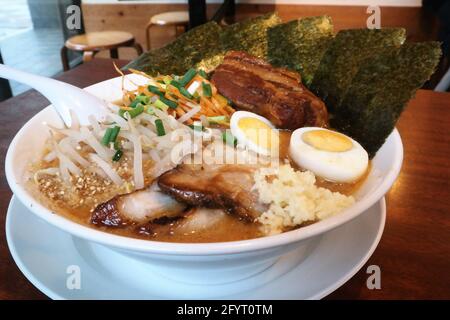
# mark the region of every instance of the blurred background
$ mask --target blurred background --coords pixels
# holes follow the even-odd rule
[[[284,22],[302,17],[326,14],[332,17],[336,31],[343,29],[365,27],[369,15],[366,10],[374,1],[342,0],[315,1],[307,0],[210,0],[13,0],[0,0],[0,62],[24,70],[46,76],[53,76],[87,61],[103,57],[116,57],[127,60],[133,59],[141,52],[163,46],[188,29],[211,20],[226,24],[276,10]],[[449,66],[450,17],[450,1],[405,0],[387,1],[375,1],[381,7],[381,27],[406,27],[409,41],[438,40],[442,42],[444,55],[438,70],[425,88],[448,92],[450,83]],[[30,89],[21,84],[0,79],[0,101]]]

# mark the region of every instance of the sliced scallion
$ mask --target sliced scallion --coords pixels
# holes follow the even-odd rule
[[[195,92],[193,95],[193,99],[198,102],[199,102],[200,98],[200,96],[198,92]]]
[[[181,85],[178,81],[174,80],[171,80],[170,85],[171,85],[178,89],[182,86]]]
[[[201,69],[197,71],[199,72],[198,73],[202,78],[207,79],[208,79],[208,76],[206,72],[202,69]]]
[[[140,103],[143,104],[148,104],[150,100],[151,99],[147,96],[143,95],[139,95],[130,103],[129,107],[134,108]]]
[[[160,100],[169,107],[173,109],[176,109],[178,107],[178,103],[175,101],[168,99],[164,97],[160,97]]]
[[[109,143],[114,142],[112,143],[116,142],[120,129],[120,127],[118,126],[114,126],[112,129],[112,131],[109,139]]]
[[[227,130],[222,135],[223,141],[227,144],[234,147],[237,143],[237,139]]]
[[[134,100],[130,103],[128,107],[133,108],[134,108],[141,102],[137,99]]]
[[[119,149],[119,150],[116,151],[112,159],[115,162],[119,161],[121,158],[123,154],[123,151]]]
[[[149,85],[148,88],[149,91],[160,96],[164,96],[164,94],[158,87],[151,85]]]
[[[144,112],[145,109],[143,105],[142,104],[138,104],[134,109],[126,111],[129,113],[129,114],[131,118],[133,118],[137,116],[143,112]]]
[[[169,76],[165,76],[163,79],[163,81],[166,85],[170,84],[172,80]]]
[[[188,70],[183,77],[179,82],[181,86],[185,87],[195,76],[197,72],[196,71],[196,70],[192,68]]]
[[[160,136],[164,136],[166,134],[165,129],[163,123],[161,119],[156,119],[155,122],[156,129],[157,131],[157,135]]]
[[[159,99],[155,101],[154,104],[155,107],[164,111],[166,111],[169,107],[169,106]]]
[[[189,99],[193,99],[193,97],[184,87],[180,87],[179,89],[180,93]]]
[[[112,128],[107,128],[104,135],[103,136],[101,142],[103,145],[108,146],[110,141],[110,138],[112,134],[113,130]]]
[[[198,132],[202,132],[204,129],[204,128],[201,122],[199,121],[193,121],[195,122],[191,125],[190,126],[194,131]]]
[[[146,111],[148,114],[153,115],[155,114],[155,110],[153,106],[149,106]]]
[[[207,97],[211,97],[212,95],[212,91],[211,87],[208,83],[202,82],[202,84],[203,96]]]
[[[193,97],[180,83],[174,80],[172,80],[170,84],[179,90],[180,93],[189,99],[192,99]]]
[[[209,123],[218,124],[224,124],[229,123],[229,119],[228,116],[209,116],[211,117],[207,117],[207,119]]]
[[[188,125],[191,129],[197,132],[200,132],[205,131],[205,127],[200,124],[199,125],[191,124],[189,125]]]

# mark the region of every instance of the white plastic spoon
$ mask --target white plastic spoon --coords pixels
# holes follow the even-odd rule
[[[78,117],[80,124],[85,125],[89,124],[88,116],[93,115],[99,121],[104,121],[108,111],[106,102],[79,88],[69,84],[49,78],[40,76],[19,70],[0,64],[0,77],[20,82],[34,88],[46,97],[52,104],[63,121],[67,126],[71,126],[71,111]]]

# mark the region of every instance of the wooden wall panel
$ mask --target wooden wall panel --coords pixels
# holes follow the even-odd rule
[[[145,26],[152,15],[166,11],[181,10],[186,10],[187,6],[182,4],[83,4],[83,14],[86,31],[117,30],[124,30],[133,33],[139,43],[145,48]],[[237,8],[236,20],[258,15],[268,12],[277,11],[282,19],[286,21],[301,17],[327,14],[332,17],[336,30],[351,28],[365,27],[367,18],[366,7],[346,6],[321,6],[297,5],[239,4]],[[409,40],[420,41],[426,39],[433,39],[436,33],[436,24],[433,18],[428,15],[419,7],[382,7],[381,12],[381,23],[383,27],[402,26],[407,29]],[[152,32],[152,47],[159,47],[174,39],[175,31],[173,27],[153,27]],[[136,56],[132,49],[124,49],[120,51],[120,58],[130,59]],[[208,9],[208,16],[212,15],[217,8],[218,4],[209,4]]]

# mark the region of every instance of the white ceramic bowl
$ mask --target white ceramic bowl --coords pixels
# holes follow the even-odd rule
[[[36,200],[25,187],[24,178],[28,165],[42,153],[43,145],[48,136],[48,131],[42,122],[46,122],[58,126],[62,125],[53,108],[49,106],[30,119],[16,135],[9,147],[6,158],[6,174],[8,182],[15,195],[35,214],[49,223],[79,238],[97,243],[122,254],[148,264],[149,270],[155,270],[170,278],[190,283],[210,284],[234,281],[248,277],[261,271],[275,263],[280,256],[294,250],[298,250],[306,255],[311,251],[311,245],[323,234],[353,219],[380,200],[391,187],[399,173],[403,157],[403,148],[399,132],[395,129],[372,161],[372,169],[367,179],[356,195],[356,203],[338,215],[299,229],[278,235],[243,241],[197,244],[159,242],[129,238],[111,234],[81,225],[52,212]],[[121,99],[121,78],[114,78],[86,88],[86,90],[108,101]],[[144,81],[140,76],[130,76],[135,83]],[[129,82],[126,86],[133,86]]]

